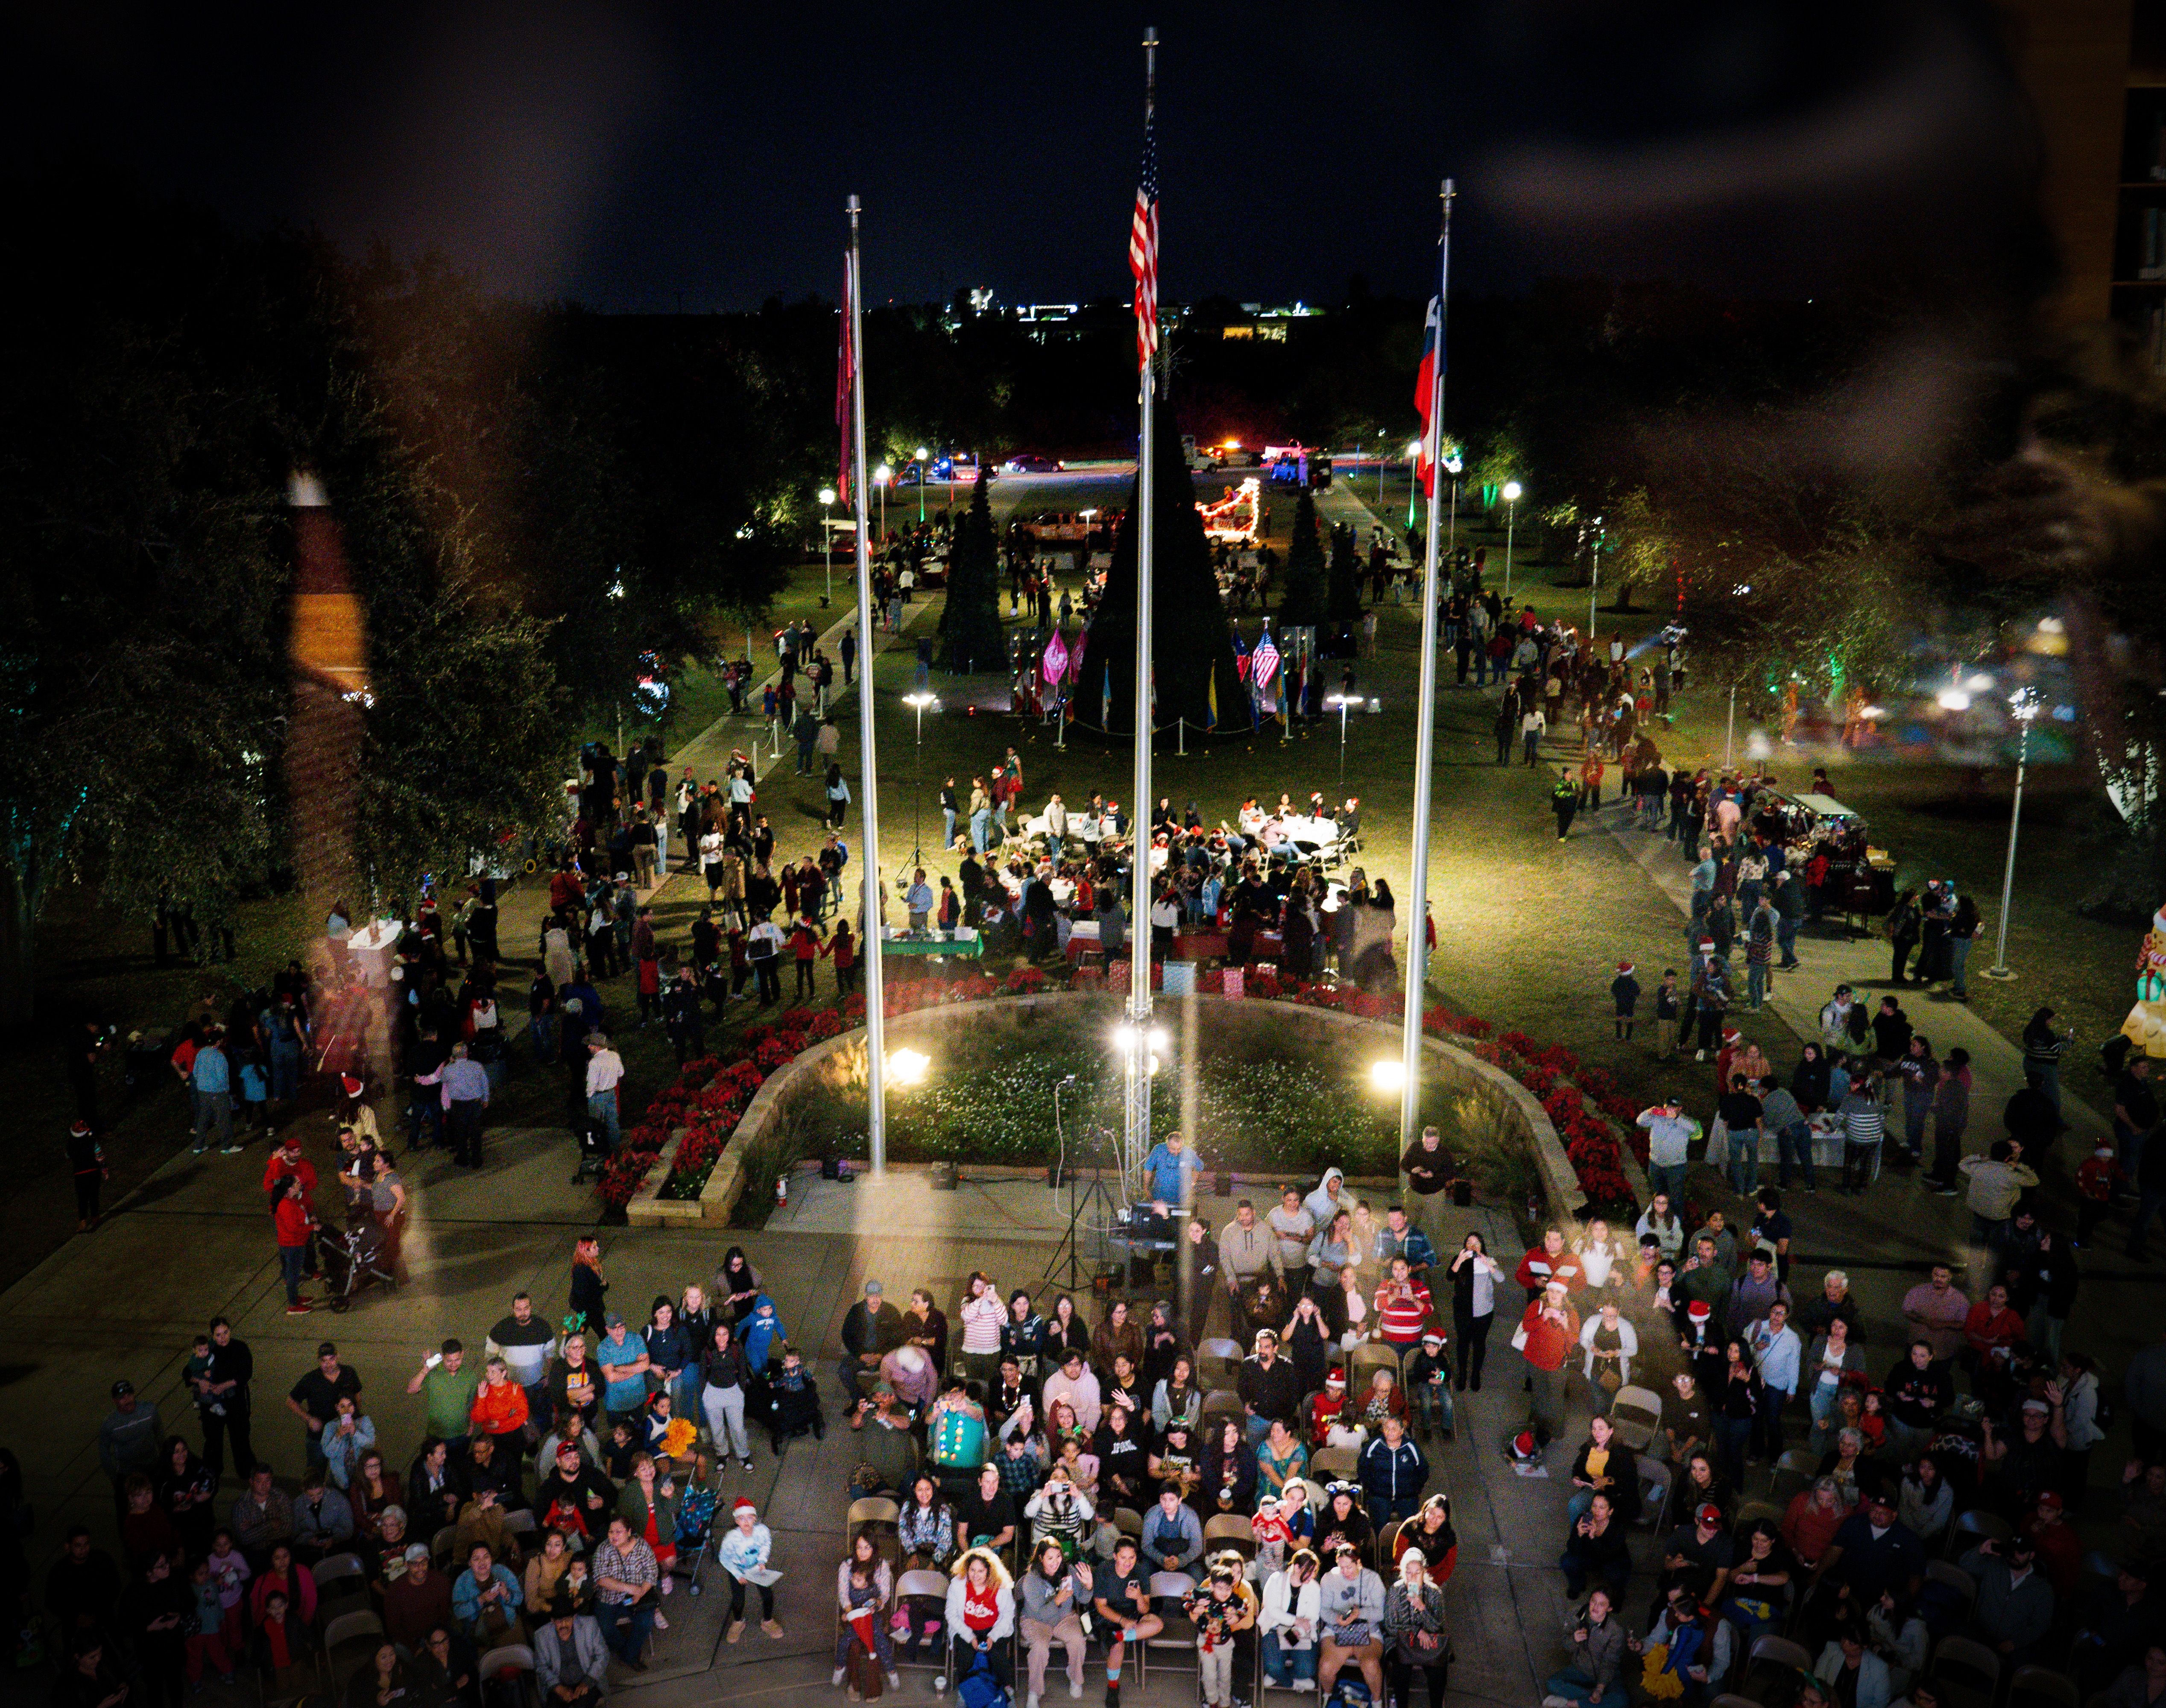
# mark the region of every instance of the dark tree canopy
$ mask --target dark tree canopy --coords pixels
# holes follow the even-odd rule
[[[1153,652],[1156,728],[1168,728],[1184,718],[1191,727],[1240,732],[1253,728],[1253,713],[1234,657],[1228,628],[1173,411],[1162,404],[1154,435]],[[1134,490],[1117,535],[1104,593],[1091,622],[1074,702],[1076,721],[1113,733],[1133,733],[1138,584],[1138,491]]]

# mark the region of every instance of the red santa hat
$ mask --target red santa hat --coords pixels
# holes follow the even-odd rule
[[[732,1503],[732,1518],[740,1513],[749,1512],[757,1513],[756,1505],[749,1497],[741,1497]]]
[[[1693,1300],[1688,1306],[1688,1315],[1695,1321],[1704,1321],[1711,1316],[1711,1305],[1706,1300]]]
[[[341,1074],[341,1088],[348,1097],[358,1097],[364,1089],[363,1083],[359,1078],[350,1074]]]
[[[1334,1367],[1329,1371],[1325,1384],[1326,1389],[1343,1390],[1346,1385],[1346,1379],[1344,1370]]]
[[[1630,974],[1635,971],[1635,965],[1629,961],[1620,961],[1616,965],[1616,970],[1620,975]]]

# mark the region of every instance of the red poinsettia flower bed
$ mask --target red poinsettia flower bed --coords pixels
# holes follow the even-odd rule
[[[656,1095],[600,1177],[598,1189],[605,1203],[621,1210],[636,1194],[672,1130],[685,1128],[664,1195],[695,1197],[761,1083],[810,1046],[863,1024],[866,1003],[855,992],[837,1007],[784,1010],[774,1021],[747,1028],[726,1054],[689,1061],[669,1086]],[[1627,1144],[1644,1165],[1646,1135],[1635,1125],[1636,1110],[1609,1072],[1584,1065],[1566,1046],[1542,1044],[1519,1030],[1498,1033],[1492,1022],[1437,1005],[1422,1015],[1425,1032],[1466,1040],[1471,1052],[1513,1077],[1535,1095],[1557,1131],[1582,1190],[1593,1205],[1621,1208],[1635,1199],[1621,1161]],[[890,1018],[933,1008],[1044,990],[1049,983],[1042,969],[1022,966],[1003,978],[987,973],[901,983],[885,990],[885,1010]],[[1242,989],[1248,999],[1292,1000],[1370,1020],[1398,1013],[1402,1000],[1341,983],[1282,982],[1273,972],[1260,969],[1243,977]],[[1214,967],[1199,973],[1197,988],[1206,994],[1223,994],[1224,970]],[[1077,968],[1072,988],[1106,988],[1102,970]],[[1162,968],[1153,967],[1153,988],[1161,988]]]

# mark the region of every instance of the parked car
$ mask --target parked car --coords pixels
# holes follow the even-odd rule
[[[1036,453],[1018,453],[1007,459],[1002,465],[1003,471],[1019,473],[1040,473],[1060,472],[1065,469],[1065,464],[1054,459]]]

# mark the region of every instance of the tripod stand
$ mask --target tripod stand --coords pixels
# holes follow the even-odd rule
[[[1086,1266],[1080,1243],[1086,1228],[1097,1237],[1096,1258],[1101,1264],[1108,1249],[1107,1233],[1119,1223],[1124,1211],[1114,1189],[1107,1185],[1103,1161],[1093,1158],[1087,1185],[1082,1181],[1082,1169],[1070,1163],[1060,1113],[1060,1091],[1073,1083],[1073,1076],[1054,1089],[1059,1152],[1053,1183],[1055,1192],[1065,1178],[1069,1194],[1069,1226],[1041,1280],[1041,1286],[1057,1286],[1071,1294],[1086,1286],[1096,1269]],[[1112,1132],[1100,1128],[1084,1141],[1101,1157],[1117,1142]],[[1117,1184],[1123,1177],[1116,1168]]]

